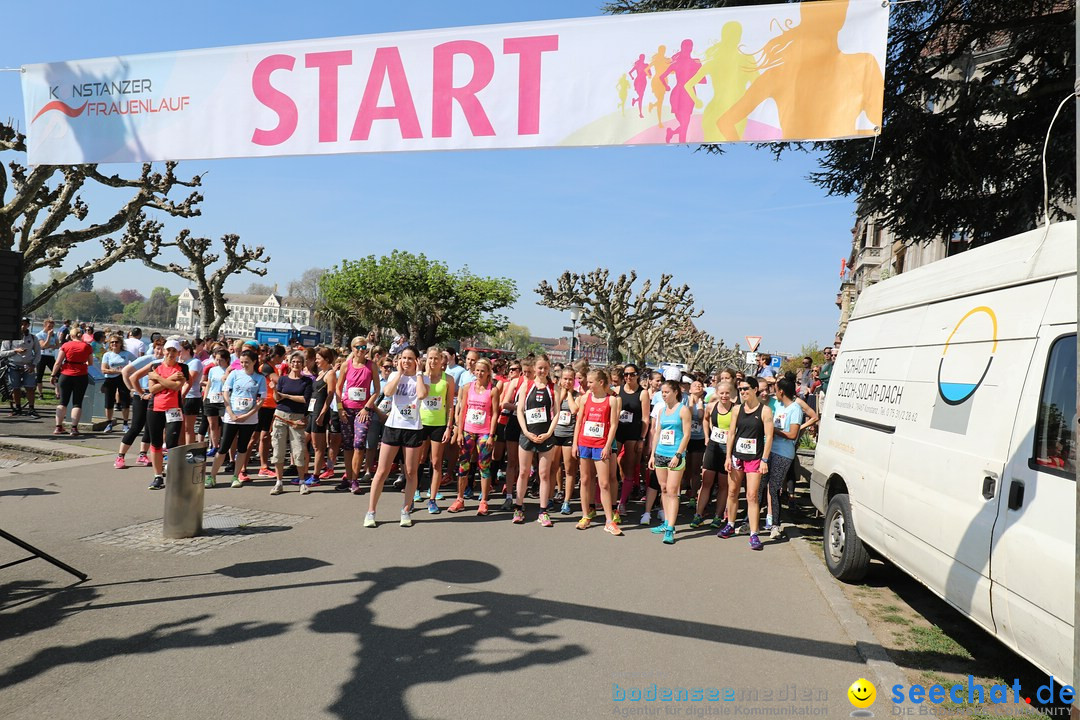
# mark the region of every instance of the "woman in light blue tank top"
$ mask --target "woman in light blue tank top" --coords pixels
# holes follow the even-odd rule
[[[679,384],[673,381],[665,381],[661,387],[662,399],[658,420],[659,430],[654,434],[652,455],[649,461],[649,470],[655,470],[663,495],[662,501],[666,521],[651,531],[655,534],[662,534],[664,543],[673,544],[679,504],[679,495],[686,464],[685,460],[686,448],[690,438],[691,412],[685,405],[680,403],[681,395]]]

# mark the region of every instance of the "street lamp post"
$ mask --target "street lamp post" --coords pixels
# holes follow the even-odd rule
[[[583,311],[581,307],[575,306],[570,307],[570,314],[572,322],[572,332],[570,344],[570,350],[569,361],[572,365],[575,359],[575,352],[577,340],[577,325]]]

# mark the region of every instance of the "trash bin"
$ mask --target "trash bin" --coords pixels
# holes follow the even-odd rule
[[[169,459],[166,469],[163,533],[164,537],[174,539],[193,537],[201,533],[204,503],[204,481],[207,443],[194,443],[169,449]]]

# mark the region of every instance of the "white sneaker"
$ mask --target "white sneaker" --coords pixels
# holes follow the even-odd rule
[[[310,489],[307,485],[302,483],[299,487],[299,490],[300,494],[308,494],[310,493]]]
[[[645,511],[642,515],[640,521],[640,525],[650,525],[652,517],[650,511]]]
[[[403,508],[401,512],[400,523],[400,527],[411,527],[413,523],[410,514],[408,510]]]
[[[775,539],[780,538],[782,533],[779,525],[774,525],[771,530],[770,534],[770,538]]]
[[[275,484],[274,488],[270,491],[270,495],[274,496],[279,495],[283,493],[283,485],[280,481]],[[301,486],[301,491],[302,491],[304,486]]]
[[[366,528],[372,528],[376,527],[375,513],[370,511],[365,514],[363,525]]]

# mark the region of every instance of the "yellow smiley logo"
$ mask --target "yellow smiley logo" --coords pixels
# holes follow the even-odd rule
[[[848,690],[848,696],[849,700],[853,706],[860,709],[864,709],[870,707],[874,702],[876,698],[876,689],[874,685],[864,678],[860,678],[851,685]]]

